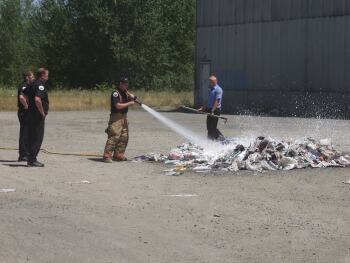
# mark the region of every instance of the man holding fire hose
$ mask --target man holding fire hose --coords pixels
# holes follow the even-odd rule
[[[110,164],[112,160],[117,161],[126,161],[125,153],[128,142],[129,136],[128,122],[127,119],[128,107],[133,106],[135,102],[140,104],[137,100],[136,96],[128,92],[128,79],[124,77],[120,79],[119,85],[115,91],[111,95],[111,112],[108,127],[106,130],[107,136],[108,136],[104,151],[103,157],[103,161]]]

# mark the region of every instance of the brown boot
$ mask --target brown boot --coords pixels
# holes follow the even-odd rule
[[[107,151],[105,151],[103,157],[103,162],[108,163],[112,163],[112,159],[111,157],[112,155],[113,154]]]
[[[125,154],[124,152],[115,152],[114,156],[113,157],[113,161],[121,162],[123,161],[127,161],[127,157],[126,159]]]

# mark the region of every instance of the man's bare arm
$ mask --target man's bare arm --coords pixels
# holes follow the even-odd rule
[[[43,117],[44,119],[46,116],[46,115],[43,108],[42,101],[40,97],[36,96],[35,99],[35,103],[38,110]]]
[[[26,110],[27,109],[28,109],[29,106],[27,102],[26,97],[22,94],[20,94],[19,98],[20,102]]]
[[[133,101],[129,101],[131,102],[123,103],[116,103],[115,106],[116,109],[121,110],[125,109],[130,106],[134,105],[135,102]]]
[[[211,112],[213,115],[216,109],[217,109],[218,103],[218,99],[216,99],[214,103],[213,108],[212,108]]]

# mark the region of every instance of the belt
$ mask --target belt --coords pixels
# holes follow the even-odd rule
[[[208,108],[207,111],[209,114],[212,110],[212,108]],[[221,113],[221,108],[216,108],[215,112],[216,111],[220,111]]]
[[[127,113],[111,113],[110,116],[127,116]]]
[[[115,122],[119,120],[125,119],[126,121],[127,117],[127,114],[125,113],[112,113],[111,112],[110,117],[109,123]]]

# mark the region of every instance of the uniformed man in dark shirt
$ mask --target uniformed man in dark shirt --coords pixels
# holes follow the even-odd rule
[[[108,127],[106,130],[108,136],[104,151],[103,161],[107,163],[112,163],[112,157],[114,161],[126,161],[125,152],[129,138],[128,122],[127,119],[128,107],[134,105],[134,100],[136,97],[132,94],[128,92],[128,79],[123,77],[120,81],[119,86],[111,95],[111,112]]]
[[[23,73],[24,82],[20,84],[18,88],[17,99],[18,113],[18,117],[20,125],[19,144],[19,156],[18,160],[19,162],[23,161],[27,161],[28,153],[26,146],[28,135],[28,113],[29,103],[28,98],[29,97],[24,94],[29,92],[30,86],[34,80],[34,75],[32,71],[27,71]]]
[[[40,150],[43,141],[45,124],[45,120],[49,110],[49,101],[48,96],[47,89],[45,85],[49,77],[49,71],[44,68],[39,68],[37,75],[37,79],[32,83],[31,88],[29,94],[29,122],[28,145],[28,167],[44,167],[44,165],[37,160],[37,156]]]

